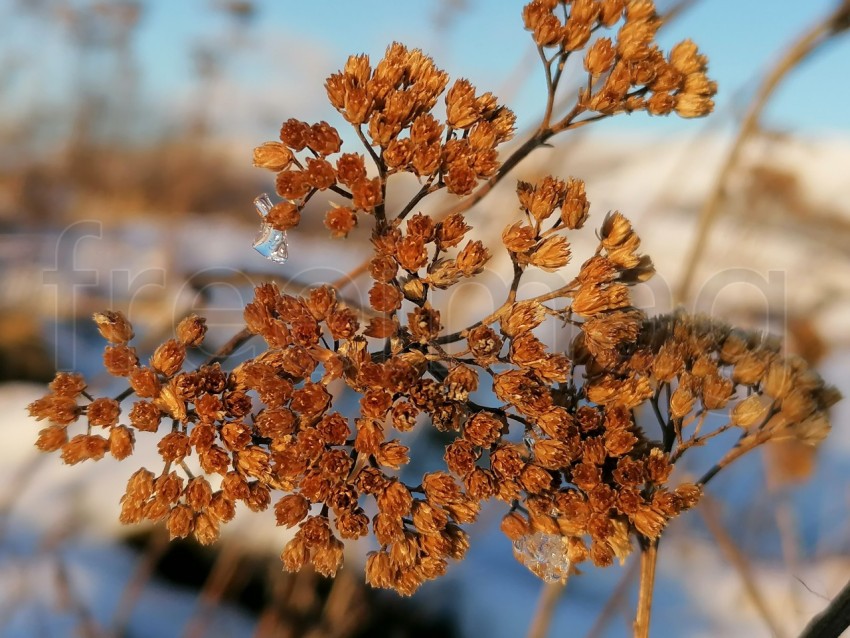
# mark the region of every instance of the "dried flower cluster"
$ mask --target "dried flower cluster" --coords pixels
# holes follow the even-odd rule
[[[445,122],[431,113],[450,81],[423,53],[394,43],[373,69],[367,56],[355,56],[326,82],[328,97],[361,139],[366,154],[343,153],[339,132],[326,123],[285,122],[279,140],[255,148],[254,163],[277,172],[278,202],[267,218],[280,231],[296,227],[305,205],[318,190],[329,190],[347,201],[326,211],[325,223],[333,236],[345,236],[365,215],[374,217],[367,312],[344,303],[329,285],[293,296],[270,284],[259,286],[243,314],[249,331],[265,340],[267,350],[227,371],[218,362],[184,371],[185,350],[202,344],[205,321],[193,315],[143,364],[130,344],[134,331],[120,312],[94,316],[105,339],[104,365],[111,374],[128,378],[130,389],[115,399],[91,397],[81,376],[60,372],[46,396],[30,405],[31,415],[48,421],[36,444],[44,451],[60,451],[66,463],[131,455],[137,431],[156,434],[164,467],[158,474],[143,468],[131,476],[122,502],[121,521],[165,520],[172,535],[211,543],[242,501],[251,511],[273,507],[279,525],[298,529],[281,554],[285,569],[297,570],[309,563],[320,573],[333,576],[343,563],[344,541],[372,535],[379,548],[366,561],[367,582],[408,595],[464,556],[470,541],[464,527],[475,521],[483,502],[492,498],[507,504],[502,530],[512,541],[540,534],[558,539],[569,562],[608,565],[632,552],[633,538],[656,540],[670,519],[698,503],[703,484],[724,465],[763,442],[789,437],[815,444],[828,432],[827,408],[838,398],[802,361],[782,358],[775,344],[708,320],[677,313],[652,319],[632,305],[630,286],[653,276],[652,261],[639,251],[641,241],[624,215],[611,213],[601,222],[598,247],[565,286],[534,298],[517,300],[518,285],[529,268],[560,272],[572,259],[568,233],[585,225],[590,207],[582,180],[550,177],[516,187],[521,220],[506,225],[500,237],[515,272],[507,300],[493,313],[461,331],[448,333],[428,294],[481,273],[492,253],[481,241],[465,238],[471,228],[458,211],[438,219],[414,210],[424,196],[441,189],[460,196],[484,190],[503,174],[496,147],[512,137],[515,117],[492,96],[459,79],[445,92]],[[541,50],[555,47],[557,58],[586,47],[585,65],[591,79],[562,128],[587,109],[602,114],[645,109],[653,114],[705,115],[715,86],[705,77],[705,60],[689,42],[676,46],[666,59],[652,41],[660,22],[649,0],[576,0],[565,3],[534,1],[524,8],[524,19]],[[688,449],[735,427],[742,433],[736,446],[697,484],[670,481],[674,465]],[[448,438],[442,464],[414,480],[402,480],[401,470],[415,453],[400,441],[400,433],[433,426]],[[399,211],[386,210],[388,178],[399,171],[416,174],[423,188]],[[552,351],[534,331],[546,322],[560,322],[576,334],[567,352]],[[360,408],[354,415],[334,409],[341,395],[357,394]],[[592,37],[598,28],[622,24],[615,41]],[[651,406],[652,422],[637,423],[640,406]],[[491,390],[489,406],[469,398],[478,391]],[[69,436],[70,425],[85,420],[85,433]],[[195,476],[186,462],[190,457],[202,472]],[[545,566],[529,561],[529,567],[543,575]]]
[[[707,59],[698,53],[696,45],[687,40],[675,46],[666,58],[653,39],[662,23],[651,0],[574,0],[565,3],[554,0],[535,0],[524,7],[523,18],[545,60],[544,50],[556,50],[552,60],[562,66],[569,54],[587,49],[582,63],[590,77],[588,87],[580,91],[578,107],[604,114],[622,112],[645,111],[652,115],[667,115],[673,112],[685,118],[706,116],[713,108],[712,98],[718,88],[706,75]],[[603,37],[592,39],[595,32],[602,28],[611,28],[620,24],[615,40]]]

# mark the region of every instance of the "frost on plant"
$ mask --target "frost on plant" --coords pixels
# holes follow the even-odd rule
[[[279,138],[254,149],[254,164],[274,171],[278,202],[259,201],[267,228],[260,244],[269,254],[285,259],[285,235],[297,227],[306,204],[320,190],[333,198],[323,218],[332,238],[340,241],[358,224],[372,229],[367,269],[372,282],[363,308],[345,304],[330,285],[294,296],[272,284],[259,285],[243,313],[248,330],[266,343],[264,352],[232,368],[225,353],[209,364],[185,370],[186,351],[203,343],[205,320],[192,315],[144,362],[136,354],[130,322],[118,312],[94,315],[105,341],[104,364],[110,374],[128,379],[129,389],[116,398],[93,398],[82,376],[60,372],[46,396],[30,405],[31,415],[47,422],[36,441],[40,450],[60,452],[64,462],[130,457],[137,437],[155,438],[164,465],[132,473],[119,509],[122,522],[164,521],[173,538],[194,535],[201,543],[212,543],[240,505],[254,511],[273,507],[279,525],[298,529],[281,553],[284,569],[296,571],[308,564],[330,576],[342,566],[345,544],[369,535],[377,548],[366,561],[366,579],[371,585],[409,594],[465,556],[470,540],[467,530],[489,498],[504,502],[502,529],[525,564],[544,579],[563,580],[572,566],[588,561],[604,567],[632,552],[636,540],[657,540],[670,520],[698,503],[705,482],[739,456],[768,441],[791,437],[815,445],[829,432],[827,409],[839,398],[802,360],[782,357],[775,342],[682,312],[651,318],[632,304],[631,285],[651,278],[654,268],[629,220],[617,211],[596,220],[598,244],[591,254],[573,255],[569,234],[592,219],[583,181],[550,176],[516,185],[518,219],[487,219],[503,228],[499,246],[472,239],[464,211],[479,202],[525,155],[560,133],[625,111],[694,117],[710,113],[715,86],[706,75],[706,60],[689,40],[664,53],[653,40],[661,21],[649,0],[533,1],[523,9],[523,19],[541,53],[548,90],[540,128],[508,155],[499,149],[514,136],[515,115],[494,96],[461,79],[453,81],[427,55],[394,42],[374,66],[366,55],[354,56],[324,83],[329,100],[351,126],[360,146],[344,149],[340,133],[325,122],[284,121]],[[430,294],[480,275],[496,251],[509,256],[514,277],[503,305],[460,331],[448,332]],[[673,467],[688,450],[729,429],[739,432],[738,441],[697,483],[671,481]],[[414,480],[401,478],[400,469],[422,451],[402,444],[398,433],[433,427],[449,439],[443,458]],[[555,112],[564,64],[580,52],[587,77],[566,113]],[[569,273],[564,286],[528,299],[517,294],[523,275],[536,269]],[[539,326],[551,321],[576,334],[566,351],[555,351],[539,338]],[[422,188],[402,206],[388,206],[395,174],[417,177]],[[455,204],[443,215],[423,214],[419,203],[437,191],[455,196]],[[360,397],[354,412],[338,408],[343,393]],[[469,399],[479,389],[491,390],[487,405]],[[446,118],[433,114],[442,99]]]

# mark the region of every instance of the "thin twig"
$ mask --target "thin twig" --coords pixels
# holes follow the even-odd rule
[[[217,352],[207,359],[204,365],[212,365],[223,361],[240,347],[254,336],[245,326],[223,345]]]
[[[786,75],[821,47],[850,26],[850,1],[844,0],[832,13],[807,31],[791,46],[768,73],[750,105],[711,192],[705,201],[700,212],[698,226],[681,280],[675,292],[676,299],[680,302],[686,300],[694,279],[696,268],[706,249],[711,228],[717,218],[726,193],[729,180],[735,173],[746,142],[758,130],[761,113]]]

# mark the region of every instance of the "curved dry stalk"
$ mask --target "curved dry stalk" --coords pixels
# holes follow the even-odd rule
[[[745,555],[737,546],[722,524],[719,515],[716,502],[708,495],[704,495],[702,507],[698,508],[710,533],[714,536],[716,542],[721,551],[737,572],[748,595],[771,634],[777,638],[781,638],[786,635],[780,624],[773,615],[759,589]]]
[[[641,543],[640,574],[640,581],[637,607],[633,630],[634,638],[648,638],[649,634],[653,593],[657,561],[658,539],[650,540],[642,538]]]
[[[558,581],[550,583],[544,583],[541,589],[534,615],[529,626],[527,638],[545,638],[548,634],[554,612],[559,598],[565,589],[566,583]]]
[[[734,174],[747,141],[757,132],[762,112],[784,78],[794,69],[834,37],[850,27],[850,0],[842,0],[834,11],[803,34],[785,53],[768,73],[749,106],[741,126],[724,162],[721,170],[711,191],[700,210],[698,226],[681,280],[674,293],[675,300],[680,303],[686,300],[695,276],[696,269],[706,250],[710,231],[720,212],[730,177]]]

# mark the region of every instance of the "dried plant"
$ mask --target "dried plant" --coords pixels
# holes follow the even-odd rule
[[[81,375],[61,372],[29,412],[49,422],[36,442],[44,452],[59,451],[64,462],[130,457],[138,432],[156,434],[164,466],[155,472],[143,467],[131,475],[121,506],[122,523],[165,520],[172,537],[194,536],[202,543],[213,543],[240,501],[253,511],[274,507],[278,525],[299,528],[281,554],[285,570],[296,571],[309,563],[329,577],[342,567],[345,542],[372,535],[379,546],[366,560],[366,581],[408,595],[464,557],[470,541],[466,530],[488,498],[506,503],[502,527],[519,559],[545,580],[561,580],[582,561],[604,567],[631,554],[637,540],[645,556],[637,634],[646,635],[656,542],[670,520],[698,503],[705,483],[734,460],[766,442],[791,438],[815,445],[829,433],[828,409],[839,397],[800,359],[783,357],[776,341],[681,311],[652,318],[632,305],[631,285],[650,279],[655,270],[630,222],[619,211],[607,214],[599,227],[597,247],[565,285],[536,297],[518,299],[521,280],[530,270],[563,271],[573,258],[568,235],[586,223],[590,207],[582,180],[551,177],[516,185],[521,220],[504,226],[499,248],[466,238],[471,229],[464,214],[533,149],[560,132],[627,111],[698,118],[711,112],[716,85],[706,76],[707,59],[687,40],[664,55],[653,39],[662,22],[650,0],[534,0],[523,9],[523,19],[540,51],[549,90],[540,128],[503,160],[497,149],[514,136],[514,114],[489,93],[480,93],[467,79],[453,81],[424,54],[394,42],[374,67],[367,56],[353,56],[324,84],[330,101],[352,127],[364,148],[344,153],[340,133],[328,124],[287,120],[277,140],[255,148],[254,164],[275,171],[279,202],[267,210],[266,223],[278,233],[295,228],[308,201],[321,190],[339,198],[324,215],[331,237],[344,238],[358,223],[372,226],[368,311],[343,304],[331,285],[295,297],[270,284],[259,286],[243,314],[248,327],[205,365],[184,371],[186,350],[200,346],[207,330],[203,318],[188,316],[144,365],[130,344],[134,329],[120,312],[100,312],[94,317],[105,340],[104,365],[112,375],[128,378],[130,388],[116,397],[92,398]],[[482,273],[494,250],[506,251],[514,268],[509,293],[498,310],[461,330],[448,333],[431,295]],[[674,466],[688,450],[732,429],[740,433],[736,444],[696,483],[671,481]],[[398,433],[433,427],[448,438],[443,463],[411,481],[399,473],[417,451],[399,442]],[[582,52],[586,81],[566,115],[555,115],[555,97],[568,59]],[[393,174],[415,174],[422,188],[401,208],[386,205]],[[268,348],[229,370],[221,366],[237,345],[252,335],[262,336]],[[421,200],[440,190],[462,199],[443,217],[416,212]],[[575,335],[566,351],[555,351],[539,337],[541,325],[555,322]],[[360,396],[358,413],[346,414],[334,408],[348,391]],[[478,390],[492,390],[490,406],[469,398]],[[192,472],[185,460],[195,455],[202,473]],[[444,94],[445,119],[433,112]],[[79,420],[85,424],[78,435],[70,430]],[[613,39],[600,32],[616,27]]]

